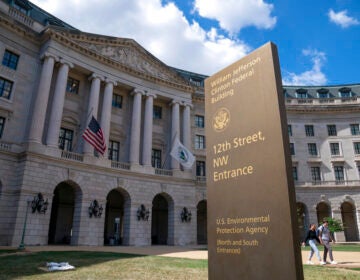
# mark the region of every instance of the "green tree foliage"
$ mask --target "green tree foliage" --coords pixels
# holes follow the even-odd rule
[[[331,233],[344,231],[344,226],[340,220],[331,218],[332,217],[327,217],[325,218],[328,222],[328,227]]]

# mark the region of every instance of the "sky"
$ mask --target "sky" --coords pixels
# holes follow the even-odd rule
[[[185,0],[30,0],[36,5],[65,22],[82,31],[96,34],[133,39],[156,57],[169,66],[205,75],[212,75],[270,41],[274,43],[278,49],[283,85],[309,86],[356,84],[360,83],[360,0]]]

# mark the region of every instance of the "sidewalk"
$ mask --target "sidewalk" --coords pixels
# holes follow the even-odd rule
[[[182,258],[197,259],[208,259],[208,253],[205,246],[199,246],[193,245],[195,246],[26,246],[25,252],[54,251],[91,251],[112,252],[145,255],[151,255]],[[336,251],[333,252],[334,258],[338,263],[336,267],[360,268],[360,252],[342,252]],[[302,260],[304,265],[305,264],[310,251],[302,251]],[[312,260],[315,264],[318,264],[316,257],[314,256]],[[17,248],[5,247],[0,247],[0,249],[15,249]]]

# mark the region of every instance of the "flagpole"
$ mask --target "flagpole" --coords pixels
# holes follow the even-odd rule
[[[164,169],[165,164],[166,164],[169,157],[172,149],[174,145],[175,140],[178,132],[176,130],[175,134],[172,139],[171,144],[170,150],[169,153],[167,153],[163,164],[161,169]]]

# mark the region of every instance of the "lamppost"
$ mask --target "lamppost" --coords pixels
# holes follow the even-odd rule
[[[26,210],[25,219],[23,227],[23,230],[21,242],[18,248],[18,250],[24,250],[25,248],[24,239],[26,230],[27,220],[28,213],[28,209],[30,205],[31,201],[28,200],[27,203]]]

